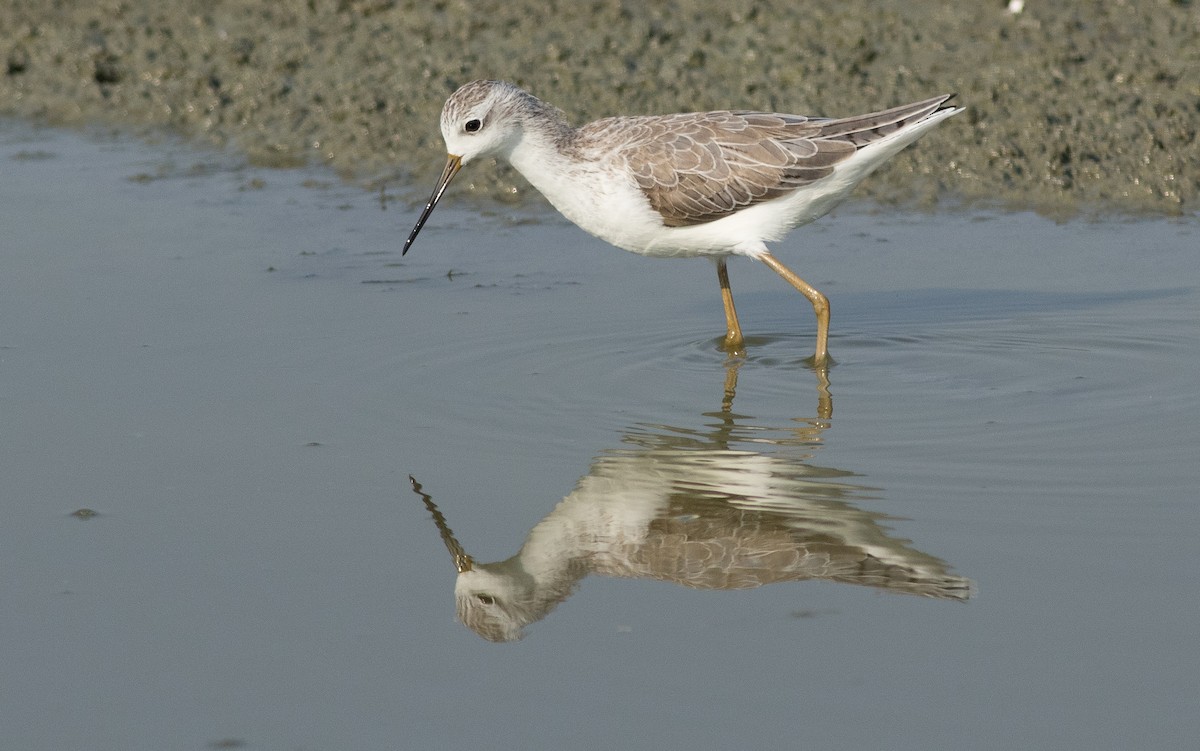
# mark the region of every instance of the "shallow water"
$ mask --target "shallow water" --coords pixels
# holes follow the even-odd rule
[[[717,348],[723,323],[714,272],[706,261],[652,261],[610,249],[546,212],[481,210],[460,196],[446,199],[406,258],[398,251],[416,213],[310,172],[256,171],[173,145],[90,138],[7,123],[0,131],[0,510],[0,629],[5,647],[0,726],[5,747],[74,749],[251,748],[277,749],[494,748],[1189,748],[1200,731],[1195,560],[1197,415],[1200,411],[1196,223],[1153,221],[1055,224],[1028,214],[912,215],[843,210],[781,243],[777,253],[833,300],[829,393],[803,362],[812,347],[812,309],[774,274],[745,260],[730,267],[750,354],[731,362]],[[493,645],[456,621],[453,564],[411,473],[477,568],[500,579],[485,586],[524,592],[523,641]],[[681,535],[707,540],[707,554],[748,551],[722,578],[679,568]],[[946,599],[904,593],[924,576],[951,583]],[[483,564],[516,556],[529,537],[524,562],[538,578]],[[819,569],[820,558],[863,564]]]

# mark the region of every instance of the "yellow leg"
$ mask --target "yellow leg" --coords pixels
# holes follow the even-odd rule
[[[724,348],[732,354],[740,354],[744,349],[744,340],[738,320],[731,292],[725,259],[719,257],[716,262],[725,315],[727,323],[727,331],[724,341]]]
[[[813,306],[817,321],[816,345],[814,359],[815,365],[824,365],[828,359],[827,345],[830,314],[830,308],[828,298],[818,290],[797,275],[768,253],[762,253],[759,258],[805,296]]]

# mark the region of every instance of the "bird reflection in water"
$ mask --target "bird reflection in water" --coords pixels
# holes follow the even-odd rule
[[[908,546],[908,541],[892,537],[880,523],[887,516],[854,507],[852,501],[870,499],[871,489],[845,481],[853,473],[816,466],[807,462],[829,424],[832,406],[823,374],[818,373],[818,418],[797,421],[785,430],[756,426],[731,410],[739,362],[730,361],[721,411],[704,415],[714,421],[700,430],[657,425],[637,426],[625,434],[622,448],[603,452],[571,493],[531,530],[516,556],[494,563],[478,563],[459,545],[441,511],[414,478],[411,486],[429,509],[458,570],[455,593],[458,620],[488,641],[519,640],[525,626],[543,618],[590,574],[666,581],[696,589],[729,590],[814,579],[866,586],[891,592],[962,601],[971,597],[971,581],[951,574],[943,561]]]

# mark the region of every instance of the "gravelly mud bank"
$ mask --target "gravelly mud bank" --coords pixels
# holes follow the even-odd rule
[[[510,79],[562,108],[579,122],[606,115],[730,107],[757,108],[836,116],[887,106],[945,91],[956,91],[969,112],[948,122],[866,183],[861,192],[882,201],[926,204],[938,198],[990,202],[1051,212],[1193,213],[1200,194],[1200,4],[1179,0],[1031,2],[1020,16],[1006,15],[1003,2],[943,3],[844,0],[762,3],[747,11],[724,2],[549,2],[542,0],[276,2],[272,0],[200,3],[123,0],[45,3],[16,1],[0,4],[0,112],[56,124],[94,123],[172,128],[185,136],[242,149],[255,163],[286,166],[317,160],[355,178],[431,177],[443,162],[437,119],[444,96],[465,81],[482,77]],[[476,170],[463,183],[500,197],[520,194],[525,184],[508,170]]]

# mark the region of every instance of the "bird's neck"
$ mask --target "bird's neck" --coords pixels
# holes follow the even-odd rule
[[[546,173],[552,173],[555,167],[559,167],[569,160],[563,148],[574,141],[577,131],[557,111],[547,107],[542,116],[525,118],[522,124],[520,138],[516,140],[511,149],[505,156],[509,162],[539,188],[535,178]]]
[[[553,121],[539,119],[526,128],[507,155],[507,161],[565,217],[588,232],[623,247],[617,238],[609,237],[606,225],[596,223],[595,218],[604,214],[602,191],[596,190],[595,179],[599,169],[594,161],[581,158],[575,146],[580,132],[559,118]]]

